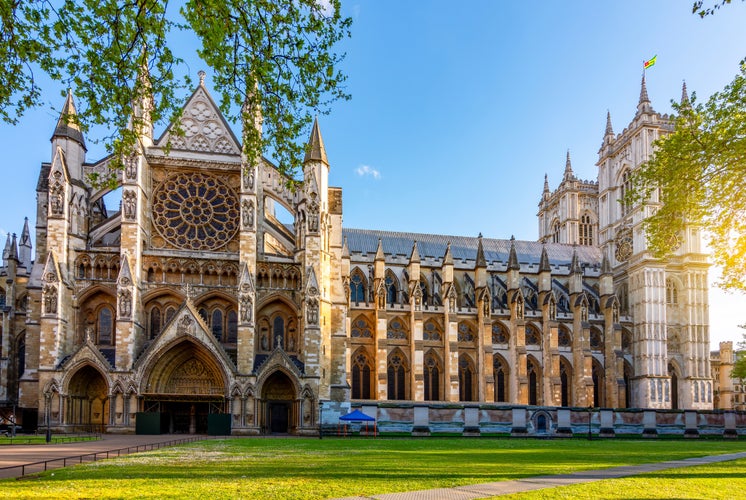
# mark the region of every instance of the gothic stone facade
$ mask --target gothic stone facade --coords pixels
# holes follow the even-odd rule
[[[103,201],[109,190],[90,186],[88,174],[105,173],[109,158],[87,163],[84,136],[66,117],[76,112],[70,95],[52,138],[51,162],[42,165],[37,188],[36,251],[33,263],[28,224],[19,240],[9,238],[4,255],[4,297],[0,404],[18,407],[27,420],[60,429],[97,425],[111,432],[134,432],[138,412],[161,413],[164,432],[206,432],[210,413],[229,414],[233,434],[314,433],[321,417],[334,423],[352,402],[413,401],[474,402],[577,407],[712,408],[712,387],[708,369],[707,266],[696,227],[683,236],[677,255],[668,261],[655,260],[647,254],[640,224],[649,206],[627,207],[619,203],[627,173],[649,157],[652,141],[669,128],[669,120],[651,109],[644,89],[634,122],[616,137],[609,124],[599,156],[599,182],[578,182],[568,159],[563,182],[553,194],[546,185],[540,205],[540,242],[342,229],[342,190],[328,185],[329,166],[318,124],[313,124],[299,189],[288,190],[286,179],[265,158],[252,163],[242,156],[241,147],[201,82],[185,105],[179,136],[169,128],[158,139],[144,126],[138,151],[126,159],[117,181],[122,196],[119,211],[110,212]],[[282,223],[277,211],[291,213],[294,224]]]

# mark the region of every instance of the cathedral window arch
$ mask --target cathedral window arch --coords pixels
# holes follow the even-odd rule
[[[495,321],[492,325],[492,344],[508,344],[510,337],[508,330],[504,325],[499,322]]]
[[[96,326],[97,340],[97,344],[102,345],[114,345],[114,314],[112,308],[106,305],[98,309]]]
[[[399,281],[398,279],[391,270],[387,270],[385,278],[386,294],[386,302],[392,306],[399,303]]]
[[[538,405],[541,398],[541,387],[540,383],[541,379],[541,367],[537,360],[532,356],[528,355],[526,359],[527,366],[528,386],[529,391],[528,404],[531,405]]]
[[[569,361],[565,358],[561,356],[560,359],[560,379],[561,391],[560,389],[561,406],[566,407],[572,405],[572,367]]]
[[[154,339],[161,331],[161,312],[159,306],[154,306],[149,310],[148,335],[149,339]]]
[[[572,336],[568,329],[564,326],[560,326],[558,332],[558,347],[564,347],[568,348],[572,346]]]
[[[603,334],[599,329],[593,328],[590,333],[590,347],[592,351],[601,351],[603,348]]]
[[[458,361],[459,393],[459,401],[476,401],[476,373],[473,360],[466,354],[461,354]]]
[[[361,315],[356,317],[353,321],[351,325],[351,337],[361,339],[371,339],[373,336],[373,328],[369,320],[365,316]]]
[[[472,323],[468,321],[462,321],[458,323],[457,332],[457,338],[458,342],[468,343],[472,343],[476,340],[477,336],[476,329]]]
[[[679,302],[679,297],[678,288],[675,282],[671,279],[666,279],[666,305],[677,305]]]
[[[621,212],[621,216],[624,216],[628,214],[631,208],[631,204],[629,202],[626,198],[631,189],[631,172],[629,168],[625,168],[622,173],[620,177],[620,197],[619,199]]]
[[[370,357],[365,349],[361,348],[353,353],[352,362],[352,399],[371,399],[373,377],[371,377],[372,369],[372,363]]]
[[[441,342],[444,336],[443,334],[443,330],[439,323],[435,319],[431,318],[426,321],[423,327],[423,340],[426,341],[437,342]]]
[[[525,326],[525,342],[526,346],[541,346],[541,334],[536,326],[530,324]]]
[[[409,336],[408,335],[408,330],[406,322],[402,318],[396,317],[390,320],[388,324],[387,333],[387,339],[396,340],[407,340]]]
[[[396,349],[389,354],[387,362],[387,391],[389,400],[404,400],[408,399],[408,376],[409,370],[406,358],[400,349]]]
[[[501,355],[495,354],[493,358],[493,368],[495,391],[495,402],[509,402],[509,376],[510,372],[508,363]]]
[[[442,400],[441,391],[441,380],[442,369],[439,357],[435,353],[433,350],[429,350],[424,359],[423,369],[424,385],[424,400],[429,401],[435,401]]]
[[[552,243],[561,243],[560,238],[560,234],[561,226],[559,221],[558,220],[554,220],[552,224],[551,231],[552,239]]]
[[[592,362],[592,378],[594,391],[593,398],[593,406],[597,408],[605,405],[604,383],[605,375],[605,370],[599,361],[594,358]]]
[[[350,302],[356,305],[367,303],[366,297],[367,281],[363,272],[359,268],[355,268],[350,277]]]
[[[593,230],[593,222],[590,214],[586,213],[581,216],[579,230],[580,235],[580,239],[579,244],[585,246],[592,246],[594,237]]]

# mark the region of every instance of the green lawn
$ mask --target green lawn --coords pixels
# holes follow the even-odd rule
[[[522,499],[610,499],[626,498],[645,499],[731,499],[744,498],[746,494],[746,459],[715,464],[662,471],[630,477],[536,491],[521,494],[500,496],[500,500]]]
[[[554,474],[631,464],[654,462],[746,450],[746,443],[738,441],[604,440],[554,440],[550,441],[479,438],[355,439],[248,438],[199,442],[66,469],[57,469],[33,479],[0,481],[0,490],[6,498],[60,497],[69,498],[96,497],[129,497],[280,498],[324,498],[434,488],[512,479],[543,474]]]

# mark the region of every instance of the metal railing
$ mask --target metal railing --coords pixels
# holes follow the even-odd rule
[[[194,442],[207,439],[214,438],[222,439],[225,437],[219,436],[192,436],[194,437],[182,438],[164,442],[144,444],[129,447],[90,453],[41,461],[6,467],[0,467],[0,477],[19,477],[76,464],[80,464],[118,457],[125,455],[158,449],[165,447]],[[13,469],[20,469],[20,475],[12,476],[3,473]]]

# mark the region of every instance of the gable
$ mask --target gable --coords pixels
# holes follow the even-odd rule
[[[179,121],[183,135],[176,134],[172,123],[161,137],[156,141],[156,145],[162,147],[170,143],[172,151],[186,151],[238,155],[241,151],[240,143],[233,133],[222,114],[204,86],[200,84],[184,106]]]

